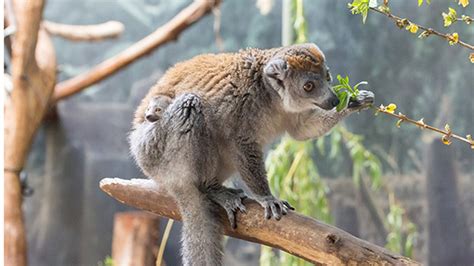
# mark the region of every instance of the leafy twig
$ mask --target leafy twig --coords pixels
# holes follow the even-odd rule
[[[349,77],[347,76],[343,79],[341,75],[337,75],[337,79],[339,82],[339,84],[332,87],[333,90],[338,98],[340,102],[339,103],[336,107],[337,112],[339,112],[345,108],[346,108],[350,100],[350,99],[354,99],[358,96],[359,92],[358,87],[361,85],[366,85],[369,83],[365,81],[362,81],[358,83],[352,87],[349,82]]]
[[[383,7],[381,8],[369,7],[369,10],[382,14],[394,21],[396,25],[402,28],[404,27],[408,27],[411,25],[416,25],[418,29],[422,29],[424,32],[419,36],[426,37],[430,35],[435,35],[450,41],[450,44],[457,44],[464,47],[474,51],[474,45],[469,44],[461,40],[453,34],[448,34],[442,33],[431,28],[426,27],[412,22],[405,18],[402,18],[392,14],[388,9]]]
[[[467,135],[466,137],[462,137],[458,135],[453,133],[449,125],[447,124],[445,125],[445,129],[443,130],[427,124],[423,120],[423,118],[419,120],[414,120],[399,112],[398,114],[395,113],[396,105],[390,104],[387,106],[382,105],[378,107],[373,107],[377,113],[383,113],[393,117],[398,118],[397,127],[400,127],[401,123],[406,122],[413,124],[423,129],[427,129],[432,131],[443,135],[442,140],[444,144],[449,145],[451,144],[451,138],[457,139],[464,142],[468,143],[473,150],[474,148],[474,141],[471,135]]]

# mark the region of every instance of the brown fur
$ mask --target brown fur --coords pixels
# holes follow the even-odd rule
[[[242,53],[228,54],[207,54],[198,56],[184,62],[179,63],[169,69],[161,80],[157,84],[152,87],[147,95],[142,101],[135,114],[134,125],[143,122],[144,112],[151,98],[157,95],[165,95],[173,98],[180,93],[189,92],[194,92],[198,94],[208,101],[215,102],[230,94],[237,96],[241,96],[246,93],[249,88],[243,84],[252,79],[252,74],[245,71],[249,64],[263,64],[265,60],[268,56],[264,53],[258,58],[251,58],[251,54],[260,54],[252,50],[248,50]]]
[[[323,135],[344,117],[373,101],[373,94],[361,91],[360,96],[351,106],[339,113],[335,110],[338,100],[330,86],[329,74],[321,51],[313,43],[266,50],[249,49],[235,53],[202,55],[176,65],[167,71],[160,81],[150,89],[135,113],[134,128],[130,135],[131,153],[144,172],[172,192],[184,216],[183,253],[184,265],[221,265],[222,259],[218,221],[214,214],[216,203],[226,210],[230,222],[235,224],[235,210],[244,210],[239,192],[223,187],[222,183],[237,171],[254,198],[264,209],[266,218],[273,217],[278,220],[292,208],[288,203],[273,196],[268,183],[265,169],[263,147],[285,132],[298,139],[316,138]],[[167,96],[173,99],[161,118],[151,123],[144,120],[147,107],[153,110],[156,96]],[[312,85],[311,89],[306,88],[307,83]]]

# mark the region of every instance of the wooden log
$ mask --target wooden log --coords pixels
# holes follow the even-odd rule
[[[232,230],[228,222],[224,217],[224,210],[221,210],[222,221],[226,235],[270,246],[282,250],[316,264],[338,265],[419,265],[419,263],[357,238],[333,226],[327,225],[309,217],[303,216],[295,212],[290,212],[279,221],[264,219],[263,210],[259,204],[252,200],[246,200],[247,214],[237,214],[237,229]],[[125,204],[176,220],[181,220],[180,214],[174,201],[169,195],[152,180],[144,179],[137,179],[127,180],[116,178],[105,178],[100,183],[101,189],[117,200]]]
[[[132,211],[130,212],[126,212],[116,213],[114,219],[114,224],[112,248],[112,258],[115,266],[131,266],[135,265],[150,266],[155,266],[156,256],[158,251],[159,235],[159,217],[150,213],[139,211]]]
[[[115,21],[109,21],[104,23],[92,25],[76,25],[62,24],[49,21],[43,21],[42,26],[49,34],[61,37],[68,40],[75,41],[99,41],[112,38],[116,38],[122,34],[124,30],[124,26],[121,22]]]
[[[104,79],[133,62],[137,59],[149,53],[158,47],[168,42],[176,40],[179,34],[207,14],[221,2],[218,0],[196,0],[163,26],[117,55],[101,63],[87,72],[60,83],[56,86],[53,98],[55,102],[70,96]]]

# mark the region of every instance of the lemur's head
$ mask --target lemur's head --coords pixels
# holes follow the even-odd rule
[[[170,97],[162,95],[159,95],[154,97],[150,100],[145,112],[145,119],[149,122],[155,122],[159,120],[162,116],[167,107],[171,104],[172,99]]]
[[[306,44],[294,45],[283,48],[272,57],[267,63],[264,68],[264,76],[269,82],[272,88],[276,90],[282,99],[285,110],[289,112],[299,112],[319,108],[326,110],[330,110],[339,104],[339,100],[330,88],[331,76],[325,62],[325,57],[321,50],[314,44]]]

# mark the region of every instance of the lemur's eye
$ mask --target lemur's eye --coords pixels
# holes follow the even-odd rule
[[[162,109],[158,107],[155,109],[155,112],[161,112]]]
[[[307,92],[311,92],[314,88],[314,83],[312,82],[306,82],[304,85],[303,89]]]

